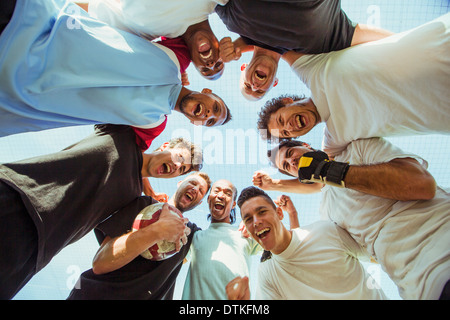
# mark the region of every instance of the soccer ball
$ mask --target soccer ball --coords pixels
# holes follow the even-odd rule
[[[164,260],[169,258],[177,253],[175,243],[163,240],[155,244],[143,252],[141,256],[149,260],[156,261]],[[160,216],[164,203],[156,203],[143,209],[136,217],[133,223],[132,230],[136,231],[147,226],[152,224],[158,220]],[[178,214],[171,209],[169,212],[178,216]],[[182,245],[181,240],[180,243]]]

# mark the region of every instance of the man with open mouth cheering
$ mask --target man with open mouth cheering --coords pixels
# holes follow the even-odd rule
[[[187,300],[219,299],[223,300],[227,299],[224,288],[227,283],[237,276],[248,276],[250,265],[250,257],[261,250],[260,246],[252,239],[242,237],[241,232],[232,226],[235,221],[235,210],[237,191],[234,185],[229,180],[218,180],[212,185],[208,200],[211,223],[207,229],[196,233],[192,243],[190,255],[190,265],[183,292],[182,299]]]

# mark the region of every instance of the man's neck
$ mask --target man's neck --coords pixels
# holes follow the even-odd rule
[[[218,220],[211,218],[211,224],[216,223],[226,223],[231,224],[230,218],[229,217],[227,218],[228,219]]]
[[[192,208],[191,209],[183,210],[179,209],[175,203],[174,201],[174,197],[172,196],[168,201],[167,203],[172,206],[178,209],[181,213],[182,214],[184,215],[184,213],[191,210]]]
[[[282,241],[279,242],[281,243],[271,250],[272,253],[277,255],[280,254],[286,250],[289,246],[292,239],[292,231],[290,230],[285,229],[285,230],[283,233]]]

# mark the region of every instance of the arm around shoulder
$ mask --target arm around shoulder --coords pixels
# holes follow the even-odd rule
[[[293,51],[288,51],[282,55],[282,59],[287,62],[291,67],[293,63],[302,56],[305,54]]]
[[[390,31],[375,27],[363,24],[357,24],[352,39],[351,46],[352,46],[368,42],[379,40],[385,38],[394,34],[394,33],[390,32]]]
[[[320,192],[324,184],[318,183],[307,184],[300,182],[297,178],[289,179],[275,179],[271,178],[268,174],[263,171],[256,171],[253,176],[252,182],[256,186],[264,190],[271,191],[278,191],[290,193],[308,194]]]

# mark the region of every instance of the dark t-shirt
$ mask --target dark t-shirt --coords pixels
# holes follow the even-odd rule
[[[176,280],[182,265],[183,260],[187,254],[192,241],[193,235],[199,228],[194,224],[189,222],[187,226],[191,228],[191,232],[188,237],[188,241],[177,254],[165,260],[159,261],[154,261],[148,260],[139,256],[126,265],[119,269],[105,274],[97,275],[90,269],[82,273],[77,283],[67,299],[71,300],[85,300],[89,299],[103,300],[115,300],[115,299],[126,300],[130,299],[137,300],[168,300],[173,299],[173,296]],[[151,197],[143,196],[134,201],[101,224],[95,229],[95,233],[99,242],[102,243],[106,236],[113,238],[122,235],[131,231],[133,222],[137,215],[143,208],[156,202]]]
[[[142,153],[135,142],[135,133],[129,126],[111,125],[97,125],[94,133],[86,138],[59,152],[16,162],[0,165],[0,179],[19,192],[27,210],[36,227],[38,235],[38,247],[37,272],[41,269],[64,247],[80,239],[116,211],[124,207],[142,194]]]
[[[229,30],[240,35],[247,44],[255,45],[281,53],[292,50],[302,53],[315,54],[339,50],[350,46],[356,24],[351,21],[341,9],[341,0],[284,0],[277,1],[255,0],[231,0],[225,6],[217,5],[215,10]]]

